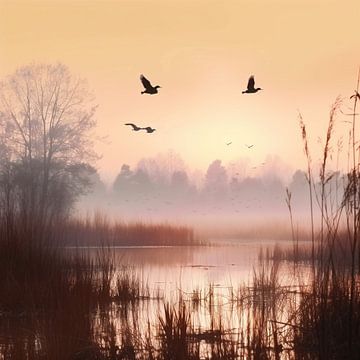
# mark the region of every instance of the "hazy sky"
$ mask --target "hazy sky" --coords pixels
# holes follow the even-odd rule
[[[49,1],[0,1],[0,77],[7,75],[20,66],[33,62],[63,62],[75,73],[87,78],[99,105],[97,114],[99,135],[108,135],[108,142],[96,144],[103,157],[97,164],[103,176],[109,180],[118,172],[122,163],[133,165],[141,158],[174,149],[193,168],[205,169],[212,160],[219,158],[226,163],[245,156],[255,164],[264,160],[268,154],[277,155],[295,168],[304,164],[298,121],[298,109],[302,112],[313,141],[311,146],[318,148],[317,138],[324,135],[331,104],[339,94],[348,98],[355,88],[357,72],[360,61],[360,1],[269,1]],[[161,85],[160,94],[154,96],[140,95],[142,89],[139,79],[141,72],[155,84]],[[251,73],[255,75],[256,83],[265,90],[254,95],[241,94]],[[154,134],[136,133],[124,126],[127,121],[144,126],[150,125],[158,129]],[[348,125],[339,119],[338,129],[346,134]],[[245,147],[246,143],[255,145],[250,151]],[[224,144],[233,141],[229,147]]]

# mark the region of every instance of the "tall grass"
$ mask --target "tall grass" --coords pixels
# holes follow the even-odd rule
[[[126,307],[128,302],[146,298],[148,295],[129,269],[115,268],[114,259],[110,249],[106,247],[99,249],[95,258],[87,256],[84,252],[75,251],[70,254],[57,243],[28,238],[22,228],[22,224],[14,221],[11,233],[0,228],[2,235],[0,242],[0,318],[2,326],[0,328],[0,355],[8,359],[91,359],[99,358],[96,354],[100,353],[100,348],[94,337],[94,315],[99,307],[107,307],[113,302],[121,301]]]
[[[306,256],[306,251],[302,252],[304,256],[310,259],[313,276],[310,287],[301,293],[299,305],[296,311],[299,324],[295,333],[294,340],[295,349],[301,358],[332,359],[357,359],[360,352],[360,298],[359,277],[360,263],[356,257],[360,250],[358,241],[360,210],[357,204],[360,197],[359,186],[359,160],[356,149],[357,140],[355,131],[356,111],[358,97],[359,78],[354,98],[352,131],[349,138],[348,161],[352,166],[344,183],[343,199],[339,205],[336,200],[329,184],[333,174],[328,171],[328,160],[331,155],[334,129],[337,113],[342,103],[338,98],[331,109],[319,172],[320,186],[319,190],[315,188],[305,125],[302,119],[300,123],[303,137],[305,153],[308,161],[308,171],[307,176],[310,198],[310,213],[311,223],[313,229],[313,208],[315,200],[319,208],[321,217],[319,234],[316,238],[313,232],[311,256]]]
[[[61,224],[62,230],[65,234],[66,245],[102,246],[100,245],[123,246],[163,246],[186,245],[199,245],[203,243],[194,233],[194,229],[184,226],[164,223],[158,224],[138,222],[130,223],[126,223],[119,221],[110,221],[104,214],[97,213],[92,216],[88,216],[84,218],[70,219],[65,224]]]

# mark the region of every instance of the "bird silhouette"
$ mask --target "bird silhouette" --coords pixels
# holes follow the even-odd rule
[[[247,90],[241,92],[244,94],[245,93],[255,93],[260,90],[263,90],[260,88],[255,88],[255,82],[253,74],[252,77],[251,75],[248,81]]]
[[[144,75],[140,75],[140,80],[141,80],[143,87],[144,85],[145,90],[140,93],[142,94],[146,93],[151,95],[159,93],[158,92],[158,88],[160,88],[162,87],[158,85],[154,87],[153,87],[148,79],[146,79]]]
[[[142,128],[137,126],[138,125],[136,125],[132,123],[127,123],[123,125],[130,126],[134,129],[131,130],[136,131],[142,130]]]
[[[147,133],[153,133],[156,129],[150,127],[146,127],[141,129],[146,130]]]
[[[251,144],[253,145],[249,145],[245,144],[245,146],[249,149],[253,147],[255,145]]]

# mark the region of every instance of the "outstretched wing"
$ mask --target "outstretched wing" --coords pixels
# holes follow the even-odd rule
[[[132,123],[127,123],[124,125],[131,126],[132,126],[133,129],[137,129],[139,127]]]
[[[149,80],[145,78],[145,76],[141,74],[140,77],[140,79],[145,89],[149,89],[153,88]]]
[[[255,86],[255,82],[253,74],[252,77],[251,75],[248,81],[247,89],[250,90],[254,90]]]

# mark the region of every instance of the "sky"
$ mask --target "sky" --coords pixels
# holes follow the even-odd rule
[[[65,63],[74,74],[87,79],[99,106],[96,116],[98,122],[96,133],[107,140],[94,144],[101,157],[96,166],[105,181],[111,182],[124,162],[133,166],[141,159],[171,150],[180,155],[191,168],[205,171],[210,162],[218,158],[227,163],[246,157],[254,166],[270,156],[278,157],[295,169],[305,166],[298,116],[300,111],[308,128],[314,161],[320,157],[319,137],[324,139],[330,108],[337,96],[345,97],[344,110],[349,103],[348,99],[355,89],[360,58],[360,38],[358,29],[360,1],[289,1],[254,0],[250,1],[104,1],[34,1],[0,0],[0,79],[12,73],[20,66],[32,63]],[[157,96],[141,95],[140,73],[162,88]],[[255,75],[256,85],[264,89],[256,94],[241,94],[251,74]],[[125,125],[129,122],[158,129],[152,134],[131,132]],[[340,116],[335,128],[337,137],[346,136],[350,126],[342,121],[350,119]],[[249,150],[244,144],[255,144]]]

